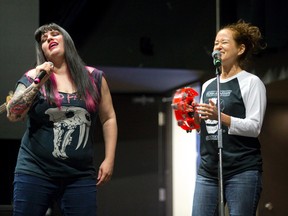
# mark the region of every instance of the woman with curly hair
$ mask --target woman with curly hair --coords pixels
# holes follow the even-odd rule
[[[241,20],[236,23],[227,25],[218,31],[215,39],[213,51],[219,52],[221,61],[220,70],[220,101],[223,149],[222,147],[223,186],[224,202],[227,203],[230,215],[245,216],[252,216],[256,215],[257,206],[259,201],[262,188],[262,159],[258,137],[260,133],[266,108],[266,90],[264,84],[257,76],[252,74],[245,70],[248,62],[254,54],[265,48],[259,28]],[[192,213],[193,216],[213,216],[218,215],[219,205],[219,181],[218,171],[219,161],[218,134],[217,81],[215,77],[203,83],[200,102],[196,107],[197,118],[199,116],[200,130],[200,150],[201,158],[196,181]]]

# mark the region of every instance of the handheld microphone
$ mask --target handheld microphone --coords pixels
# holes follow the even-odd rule
[[[214,66],[219,67],[220,67],[222,63],[221,58],[221,54],[219,50],[215,50],[215,52],[214,50],[212,54],[213,62]]]
[[[36,84],[39,84],[42,79],[46,76],[47,72],[45,70],[41,70],[40,72],[34,80],[35,85]]]
[[[35,85],[36,84],[39,84],[43,78],[47,75],[47,72],[45,70],[41,70],[34,80]],[[53,66],[54,68],[54,64],[51,62],[49,62],[52,68]]]

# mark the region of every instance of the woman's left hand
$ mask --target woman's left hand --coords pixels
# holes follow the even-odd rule
[[[97,184],[95,185],[102,185],[106,183],[111,179],[113,172],[113,168],[114,164],[110,162],[109,162],[106,160],[104,160],[100,166],[99,168],[97,180]]]
[[[200,114],[200,118],[203,119],[218,120],[218,113],[216,104],[210,99],[209,100],[209,104],[203,103],[205,104],[198,104],[196,110],[197,113]]]

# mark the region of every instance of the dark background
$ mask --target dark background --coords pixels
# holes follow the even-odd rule
[[[167,197],[166,202],[159,202],[158,195],[158,187],[169,187],[169,180],[171,168],[167,159],[169,140],[159,143],[162,137],[158,125],[158,113],[160,109],[166,111],[170,101],[163,103],[163,98],[170,98],[175,89],[190,83],[201,82],[215,75],[211,59],[211,53],[213,46],[216,29],[216,1],[206,0],[201,1],[187,0],[124,0],[120,1],[112,0],[99,1],[95,0],[55,0],[49,1],[39,0],[39,25],[51,22],[55,22],[63,27],[70,33],[81,56],[86,63],[104,70],[106,74],[111,91],[118,120],[119,138],[113,180],[107,185],[99,189],[99,209],[100,215],[113,215],[142,216],[171,215],[171,197]],[[282,133],[274,135],[269,133],[271,125],[266,123],[264,127],[264,148],[265,180],[266,190],[259,205],[261,216],[267,215],[286,215],[285,204],[281,205],[287,198],[283,193],[288,191],[282,179],[287,179],[284,173],[287,168],[287,162],[284,155],[276,153],[276,158],[270,157],[271,147],[270,143],[274,141],[273,145],[287,153],[281,136],[285,137],[285,127],[287,120],[287,69],[287,50],[288,30],[286,12],[288,8],[288,2],[284,0],[279,1],[265,0],[220,0],[220,26],[242,19],[259,26],[268,45],[267,49],[260,55],[255,56],[255,60],[251,67],[251,71],[260,77],[265,83],[267,87],[268,102],[267,123],[278,113],[273,108],[280,109],[283,118],[273,123],[273,130],[277,125],[281,125]],[[18,139],[1,139],[2,148],[1,153],[1,175],[6,178],[1,178],[1,188],[0,205],[11,205],[13,172],[20,142]],[[103,146],[102,137],[99,130],[97,159],[99,164],[103,157]],[[272,201],[275,207],[272,213],[265,208],[265,203]],[[278,185],[278,195],[271,191],[272,185]],[[279,173],[269,173],[274,167],[279,167]]]

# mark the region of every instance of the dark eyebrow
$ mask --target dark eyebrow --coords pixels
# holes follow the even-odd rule
[[[48,30],[44,32],[43,33],[41,36],[41,40],[46,37],[47,37],[48,32],[51,32],[51,34],[56,33],[60,34],[60,31],[56,30],[55,30],[51,29],[53,30]]]

